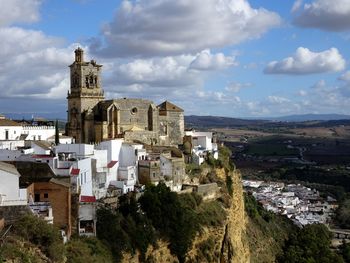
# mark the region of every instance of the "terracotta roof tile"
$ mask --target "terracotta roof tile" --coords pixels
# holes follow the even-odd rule
[[[84,195],[80,196],[80,202],[87,203],[92,203],[96,202],[96,197],[94,196],[82,196]]]
[[[111,168],[115,166],[114,165],[119,161],[112,161],[108,163],[107,168]]]
[[[161,110],[170,111],[183,112],[184,110],[172,103],[168,101],[166,101],[157,106]]]

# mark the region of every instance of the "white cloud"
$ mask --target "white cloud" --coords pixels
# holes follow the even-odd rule
[[[238,92],[242,89],[245,88],[250,87],[253,85],[250,83],[242,83],[236,82],[232,82],[228,84],[225,88],[226,91],[237,93]]]
[[[290,100],[286,98],[278,96],[268,96],[267,99],[269,103],[276,104],[283,104],[287,102],[290,102]]]
[[[189,65],[194,60],[193,56],[179,56],[175,57],[154,58],[148,59],[138,59],[122,64],[115,64],[109,79],[107,81],[108,84],[117,83],[123,85],[129,85],[136,84],[147,85],[155,87],[179,87],[186,88],[191,85],[198,84],[199,79],[199,75],[197,72],[188,70]]]
[[[296,0],[294,3],[291,11],[294,12],[298,10],[301,6],[303,2],[303,0]]]
[[[297,94],[302,97],[304,97],[308,95],[308,92],[304,90],[299,90]]]
[[[350,29],[350,4],[349,0],[315,0],[311,3],[305,3],[302,9],[295,13],[294,24],[302,27],[313,28],[318,28],[322,30],[331,31],[345,31]]]
[[[236,44],[246,40],[257,38],[273,27],[277,26],[282,22],[278,14],[262,8],[253,9],[247,0],[182,0],[130,1],[124,0],[121,5],[112,22],[103,26],[103,39],[93,38],[90,48],[95,52],[109,57],[114,56],[124,57],[129,56],[150,56],[173,55],[187,53],[195,53],[205,49],[220,47]]]
[[[348,71],[346,72],[339,77],[338,79],[346,82],[350,82],[350,71]]]
[[[68,71],[67,67],[73,60],[73,50],[78,45],[74,44],[68,47],[62,47],[62,39],[51,37],[39,31],[22,29],[17,27],[0,27],[0,39],[2,39],[0,53],[0,97],[38,97],[50,99],[64,98],[69,87],[67,84],[68,78]]]
[[[39,8],[41,4],[42,0],[0,0],[0,26],[5,26],[10,25],[14,23],[26,23],[35,22],[39,20]]]
[[[203,50],[203,51],[196,55],[195,59],[191,62],[190,67],[190,69],[201,70],[218,70],[227,68],[233,66],[237,66],[238,64],[235,60],[235,56],[225,56],[223,53],[211,54],[210,50],[206,49],[208,50]]]
[[[265,73],[270,74],[289,74],[294,75],[311,74],[318,73],[333,72],[340,71],[344,69],[346,64],[345,60],[336,48],[331,48],[322,52],[313,52],[308,49],[303,47],[299,47],[293,56],[286,58],[281,61],[274,61],[270,62],[264,70]]]

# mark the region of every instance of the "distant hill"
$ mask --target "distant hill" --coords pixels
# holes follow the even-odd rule
[[[346,115],[330,114],[319,115],[315,114],[309,114],[305,115],[294,115],[276,118],[269,118],[268,120],[256,119],[243,119],[226,117],[210,116],[197,116],[193,115],[189,116],[185,116],[185,122],[186,128],[238,128],[261,129],[268,129],[291,128],[314,127],[330,127],[342,125],[350,125],[350,116]]]
[[[192,115],[188,116],[185,116],[185,123],[187,128],[193,127],[196,128],[206,128],[210,127],[225,128],[244,127],[249,126],[263,125],[272,121],[262,120],[254,120],[242,119],[226,117],[210,116],[201,116]]]
[[[302,115],[294,115],[284,116],[273,118],[267,118],[265,119],[276,121],[295,122],[314,121],[321,121],[340,120],[346,120],[350,119],[350,115],[334,114],[304,114]]]

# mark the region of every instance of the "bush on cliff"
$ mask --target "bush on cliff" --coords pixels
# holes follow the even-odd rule
[[[184,262],[187,252],[191,245],[194,237],[199,228],[194,210],[187,205],[183,205],[176,193],[170,191],[170,189],[165,184],[161,183],[156,186],[151,185],[147,187],[144,194],[140,199],[141,207],[156,229],[161,233],[162,237],[167,239],[170,241],[170,245],[169,245],[171,252],[177,256],[180,262]]]
[[[52,225],[48,224],[44,220],[33,215],[25,215],[18,220],[13,226],[12,230],[14,234],[33,244],[38,246],[51,260],[56,261],[62,261],[64,254],[64,246],[59,232],[57,228]]]
[[[328,230],[327,227],[321,224],[316,224],[312,225],[308,225],[301,229],[299,229],[292,234],[287,242],[286,242],[284,250],[284,254],[279,258],[278,262],[289,263],[310,263],[314,262],[323,263],[342,263],[344,262],[341,256],[338,255],[330,249],[331,234]]]

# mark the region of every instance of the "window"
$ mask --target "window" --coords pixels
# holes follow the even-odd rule
[[[44,198],[48,198],[48,193],[44,193]]]
[[[134,114],[136,114],[138,111],[139,110],[135,107],[131,109],[131,113]]]
[[[35,193],[34,198],[34,202],[40,202],[40,193]]]
[[[155,172],[152,173],[153,177],[154,179],[156,175],[156,173]]]
[[[8,140],[9,138],[9,131],[7,130],[5,130],[5,140]]]

